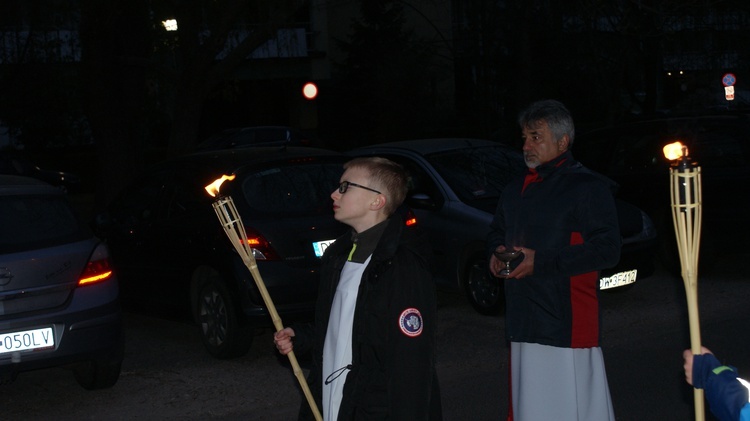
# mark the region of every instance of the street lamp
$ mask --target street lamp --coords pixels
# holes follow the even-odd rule
[[[697,271],[700,243],[702,210],[701,169],[696,162],[692,161],[688,155],[688,149],[680,142],[676,142],[663,147],[665,157],[673,162],[670,168],[670,187],[673,222],[675,231],[687,301],[690,332],[691,351],[695,356],[701,353],[700,323],[699,318],[697,286]],[[704,420],[704,403],[703,390],[694,388],[695,420],[700,421]]]
[[[177,20],[175,19],[168,19],[164,21],[162,21],[162,24],[167,31],[177,31],[178,29]]]

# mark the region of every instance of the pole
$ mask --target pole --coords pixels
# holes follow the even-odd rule
[[[221,197],[213,202],[214,209],[227,235],[250,272],[259,290],[271,317],[275,328],[277,332],[284,328],[282,321],[266,288],[258,269],[257,264],[250,247],[245,239],[245,230],[242,221],[231,197]],[[321,421],[322,417],[313,397],[300,366],[293,351],[290,351],[287,355],[292,366],[293,370],[316,420]]]
[[[690,333],[691,351],[695,356],[701,353],[701,341],[698,302],[698,285],[697,272],[699,253],[702,211],[701,172],[699,166],[690,164],[685,155],[676,167],[670,167],[672,212],[675,231],[681,264],[683,281],[686,293]],[[695,417],[696,421],[703,421],[705,416],[703,389],[694,388],[694,395]]]

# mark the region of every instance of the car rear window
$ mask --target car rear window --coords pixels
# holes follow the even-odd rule
[[[84,225],[80,224],[71,207],[62,195],[49,196],[45,195],[20,195],[16,196],[0,196],[0,253],[9,253],[54,246],[80,240],[87,237],[87,231]]]
[[[266,169],[248,174],[243,180],[242,189],[245,200],[250,209],[256,214],[285,216],[298,215],[309,215],[328,214],[332,212],[332,200],[330,196],[333,191],[338,185],[340,177],[343,172],[342,163],[328,163],[280,166]]]

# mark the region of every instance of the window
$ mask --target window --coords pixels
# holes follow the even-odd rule
[[[496,202],[502,191],[511,179],[522,173],[526,167],[518,154],[509,151],[501,147],[481,147],[461,149],[444,153],[430,155],[428,158],[431,163],[461,200],[470,204],[478,200],[487,200]]]
[[[272,168],[246,175],[242,183],[242,192],[247,204],[255,214],[287,216],[292,215],[305,215],[326,214],[332,212],[332,200],[330,195],[337,186],[343,170],[342,163],[327,163],[286,166]]]
[[[28,195],[18,196],[0,196],[0,252],[4,253],[17,252],[32,249],[60,245],[86,238],[87,231],[84,226],[80,224],[64,196]]]

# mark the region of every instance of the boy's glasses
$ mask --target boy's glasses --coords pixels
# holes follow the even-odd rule
[[[354,183],[348,181],[344,181],[342,182],[341,182],[338,188],[339,193],[342,194],[346,193],[346,192],[350,186],[361,188],[378,194],[382,194],[381,192],[371,188]]]

